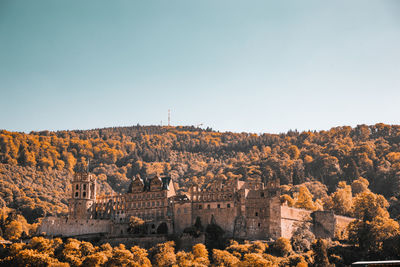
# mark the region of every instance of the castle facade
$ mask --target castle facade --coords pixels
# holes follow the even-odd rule
[[[90,173],[75,173],[72,182],[72,190],[70,199],[68,216],[64,218],[50,217],[44,219],[39,228],[39,233],[51,236],[85,236],[96,235],[116,237],[130,235],[129,219],[133,216],[142,219],[145,223],[145,232],[149,235],[179,234],[194,225],[196,221],[200,221],[202,225],[217,224],[224,230],[227,237],[235,238],[268,240],[283,237],[290,238],[294,230],[302,223],[307,223],[316,236],[325,238],[333,237],[345,228],[352,219],[324,211],[312,211],[290,207],[280,202],[280,185],[278,179],[267,183],[257,182],[247,182],[236,180],[215,180],[204,189],[197,186],[192,186],[187,194],[176,194],[174,183],[170,177],[161,177],[157,176],[143,179],[137,175],[133,180],[127,193],[108,196],[96,196],[96,181]]]

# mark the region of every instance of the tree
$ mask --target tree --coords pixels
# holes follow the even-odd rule
[[[23,225],[20,221],[14,220],[5,226],[4,236],[6,239],[15,240],[19,239],[21,236],[23,232]]]
[[[316,241],[312,246],[314,258],[314,266],[319,267],[323,267],[330,266],[330,265],[327,253],[327,242],[324,240],[320,238],[316,240]]]
[[[211,263],[209,263],[208,252],[204,244],[199,243],[199,244],[194,245],[192,248],[192,253],[194,257],[194,261],[199,264],[201,264],[207,266]]]
[[[395,220],[391,219],[387,210],[388,203],[383,196],[369,192],[364,192],[357,195],[354,202],[353,214],[355,215],[356,219],[348,225],[349,241],[358,246],[364,251],[369,252],[378,252],[382,249],[382,245],[385,240],[393,237],[399,234],[399,225]]]
[[[216,266],[229,267],[233,267],[238,265],[240,261],[239,259],[228,252],[228,251],[216,249],[213,249],[213,261]]]
[[[365,192],[370,190],[368,188],[369,184],[368,180],[362,177],[359,177],[359,178],[353,181],[351,185],[351,189],[354,196],[360,193]]]
[[[102,266],[106,263],[108,259],[107,255],[103,252],[96,252],[96,253],[89,255],[83,260],[82,266],[96,266],[94,267]]]
[[[353,204],[352,190],[351,186],[347,185],[345,181],[340,181],[336,190],[328,199],[325,199],[324,208],[327,210],[333,210],[336,214],[343,215],[347,215],[347,216],[351,215]]]
[[[279,237],[275,242],[273,246],[273,248],[277,253],[279,255],[283,257],[287,257],[293,250],[289,239],[283,237]]]
[[[311,210],[316,210],[317,208],[317,207],[313,201],[313,196],[305,185],[301,185],[299,188],[299,192],[297,195],[296,201],[295,203],[295,207],[300,208]]]
[[[176,257],[174,248],[175,244],[173,241],[169,241],[161,244],[157,244],[156,246],[151,249],[152,257],[152,261],[154,265],[159,266],[171,266],[175,264],[176,262]]]
[[[133,234],[139,234],[144,232],[144,227],[145,221],[140,218],[139,218],[135,216],[131,216],[129,219],[129,227],[128,231]]]
[[[114,247],[112,252],[112,256],[110,257],[106,263],[106,266],[114,267],[121,266],[135,266],[132,253],[128,250],[127,250],[123,244],[121,244],[117,247]]]
[[[311,247],[312,242],[314,241],[315,237],[313,233],[310,228],[311,228],[311,222],[310,224],[311,219],[310,216],[306,215],[301,222],[294,225],[295,229],[293,232],[291,239],[291,244],[294,251],[299,252],[303,252],[310,249]]]
[[[149,259],[148,258],[148,254],[146,250],[147,249],[143,249],[137,246],[133,246],[130,250],[132,253],[134,262],[136,262],[139,266],[146,267],[150,267],[151,265],[151,263]]]
[[[264,258],[263,258],[261,254],[251,253],[244,255],[243,261],[240,262],[239,266],[242,267],[263,267],[274,266],[271,262]]]

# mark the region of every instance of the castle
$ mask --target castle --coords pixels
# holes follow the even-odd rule
[[[255,240],[276,239],[280,237],[290,238],[296,227],[306,222],[317,237],[332,238],[338,233],[343,230],[352,219],[347,217],[338,216],[328,211],[312,211],[290,207],[280,202],[280,184],[278,180],[264,183],[260,181],[248,182],[236,180],[215,180],[204,189],[197,186],[192,186],[187,194],[176,194],[174,183],[170,177],[162,177],[156,176],[142,179],[139,175],[134,178],[127,193],[100,197],[96,195],[96,180],[90,173],[84,172],[74,173],[72,181],[72,188],[68,216],[64,218],[50,217],[45,218],[39,227],[39,233],[51,236],[69,236],[73,237],[96,235],[111,237],[129,236],[129,221],[132,216],[140,218],[145,222],[145,231],[147,235],[181,234],[199,220],[203,225],[217,224],[224,230],[227,237]]]

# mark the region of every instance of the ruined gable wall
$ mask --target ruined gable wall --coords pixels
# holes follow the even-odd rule
[[[110,233],[112,226],[112,221],[108,220],[101,220],[87,219],[89,220],[81,219],[71,219],[51,217],[46,217],[42,222],[38,229],[38,234],[44,234],[48,236],[73,236],[90,234],[105,233]]]

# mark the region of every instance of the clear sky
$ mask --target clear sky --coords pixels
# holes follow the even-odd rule
[[[172,125],[196,125],[201,123],[216,130],[279,133],[290,129],[307,130],[327,129],[341,125],[374,124],[378,122],[400,125],[400,0],[325,1],[291,0],[279,1],[189,0],[112,0],[0,0],[0,128],[15,131],[85,129],[115,126],[167,124],[167,110],[171,109]]]

